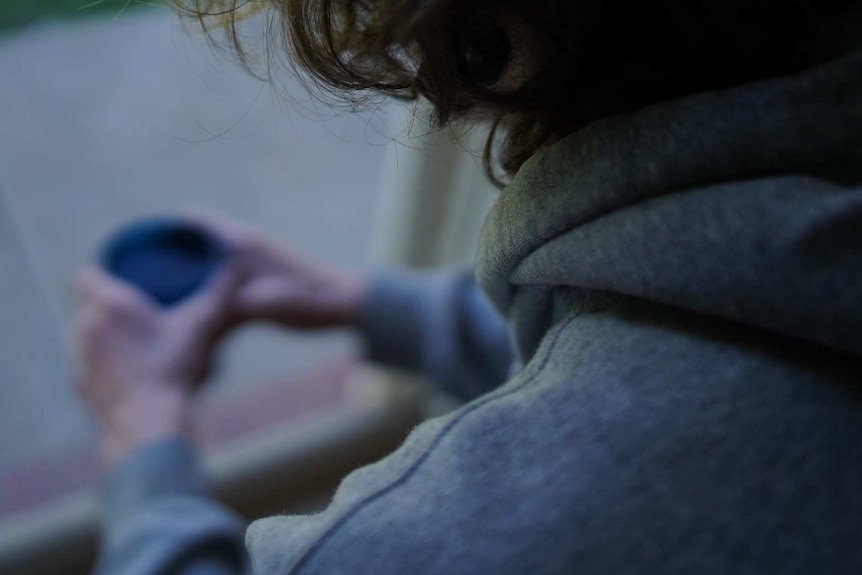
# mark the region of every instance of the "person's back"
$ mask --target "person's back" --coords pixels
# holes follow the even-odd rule
[[[508,323],[514,358],[501,351],[503,325],[475,297],[470,278],[442,281],[431,291],[414,278],[377,277],[356,322],[369,341],[369,358],[419,369],[470,401],[459,410],[419,426],[395,454],[346,478],[328,510],[310,517],[273,517],[252,523],[246,540],[255,574],[274,573],[767,573],[854,572],[862,568],[862,393],[862,277],[857,269],[862,240],[862,50],[847,50],[852,41],[822,42],[824,31],[842,28],[822,14],[804,31],[801,2],[792,6],[798,45],[775,33],[760,42],[738,13],[716,25],[712,39],[740,34],[738,45],[696,47],[715,56],[716,69],[692,71],[687,90],[683,55],[657,73],[663,48],[645,46],[622,75],[585,64],[579,69],[605,90],[633,90],[606,101],[586,89],[583,108],[571,97],[585,86],[577,76],[535,84],[550,91],[535,100],[573,107],[571,114],[529,106],[509,117],[504,110],[530,91],[499,64],[520,58],[542,70],[547,48],[562,39],[553,36],[525,51],[502,39],[524,37],[555,18],[600,17],[587,10],[549,1],[533,10],[513,1],[497,29],[471,21],[471,7],[450,8],[484,33],[485,42],[467,42],[459,78],[475,90],[453,100],[418,67],[416,85],[447,115],[509,89],[497,113],[509,136],[502,151],[502,167],[515,173],[484,225],[476,281]],[[155,573],[170,566],[230,573],[235,528],[216,506],[194,493],[149,501],[115,523],[102,563],[103,572]],[[113,476],[115,502],[142,462],[178,456],[183,449],[165,443],[134,454]],[[681,38],[692,38],[703,20],[677,6],[656,13],[677,16]],[[387,76],[389,91],[405,90],[403,77]],[[417,49],[428,59],[435,54],[426,34]],[[751,59],[735,78],[728,64],[741,58]],[[757,19],[783,10],[765,1]],[[482,6],[478,13],[499,13],[499,6]],[[513,358],[508,381],[499,375]],[[749,77],[760,65],[763,79]]]
[[[314,573],[338,572],[345,563],[353,572],[397,573],[407,564],[413,573],[850,572],[862,568],[862,496],[857,487],[862,477],[862,340],[853,334],[862,321],[861,278],[850,264],[861,251],[862,162],[844,153],[862,132],[846,129],[848,120],[862,127],[862,53],[811,75],[774,81],[652,108],[629,118],[600,122],[532,159],[506,191],[487,222],[478,278],[510,320],[524,367],[512,380],[452,415],[419,428],[396,459],[368,468],[346,483],[336,504],[320,518],[315,547],[293,546],[298,520],[270,519],[252,525],[248,541],[262,573],[288,572],[293,565]],[[801,131],[784,120],[792,113],[816,129]],[[759,136],[782,144],[765,151]]]

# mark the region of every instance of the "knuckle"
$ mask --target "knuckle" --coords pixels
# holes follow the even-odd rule
[[[106,298],[101,301],[99,317],[103,321],[105,321],[123,314],[123,308],[120,302],[113,298]]]
[[[118,304],[102,300],[94,303],[87,309],[81,313],[77,321],[76,333],[78,338],[86,341],[90,341],[100,336],[101,333],[108,331],[111,325],[117,322],[120,313],[124,313]]]
[[[104,328],[104,322],[97,314],[92,314],[85,318],[81,319],[77,326],[75,333],[75,338],[77,346],[81,352],[85,353],[92,348],[94,344],[99,338]]]
[[[255,253],[265,249],[267,242],[263,236],[250,230],[242,229],[238,229],[233,233],[235,249],[242,253]]]
[[[74,318],[71,328],[71,332],[73,339],[79,339],[92,331],[94,324],[94,310],[91,306],[82,310]]]
[[[84,396],[88,388],[87,389],[86,381],[83,375],[79,373],[73,376],[72,385],[72,389],[80,396]]]
[[[125,316],[129,313],[129,304],[124,298],[117,294],[112,292],[107,292],[102,297],[99,304],[101,315],[104,320],[109,320],[121,318]]]

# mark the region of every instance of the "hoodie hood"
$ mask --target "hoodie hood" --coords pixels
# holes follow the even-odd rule
[[[499,310],[509,318],[520,358],[528,358],[554,319],[548,311],[549,295],[561,287],[635,297],[743,323],[862,357],[862,50],[798,75],[771,79],[720,92],[703,93],[599,121],[534,155],[500,196],[483,228],[477,265],[477,281]]]

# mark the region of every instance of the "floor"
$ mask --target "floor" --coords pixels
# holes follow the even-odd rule
[[[395,150],[382,113],[321,118],[295,82],[285,84],[295,99],[285,98],[241,71],[226,55],[214,55],[201,37],[185,32],[174,14],[163,9],[110,18],[40,25],[0,39],[0,257],[0,399],[0,474],[37,459],[58,455],[93,440],[93,424],[71,390],[69,357],[64,334],[75,305],[69,281],[78,267],[91,260],[101,241],[115,226],[147,214],[172,212],[181,207],[208,207],[255,224],[313,258],[339,266],[358,269],[368,265],[368,244],[382,164]],[[253,326],[230,341],[207,402],[247,393],[257,383],[305,371],[334,355],[355,351],[357,343],[350,333],[306,335]]]

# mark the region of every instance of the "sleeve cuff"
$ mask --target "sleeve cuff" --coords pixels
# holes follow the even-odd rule
[[[465,270],[460,269],[418,270],[386,269],[372,274],[369,293],[358,326],[365,339],[365,358],[371,361],[416,372],[422,371],[425,358],[424,353],[429,331],[435,315],[443,313],[441,301],[453,283],[463,276]]]
[[[103,483],[101,494],[104,529],[109,532],[124,519],[129,517],[155,500],[167,496],[199,496],[206,493],[206,483],[198,463],[194,448],[181,436],[161,440],[139,447],[110,471]]]

